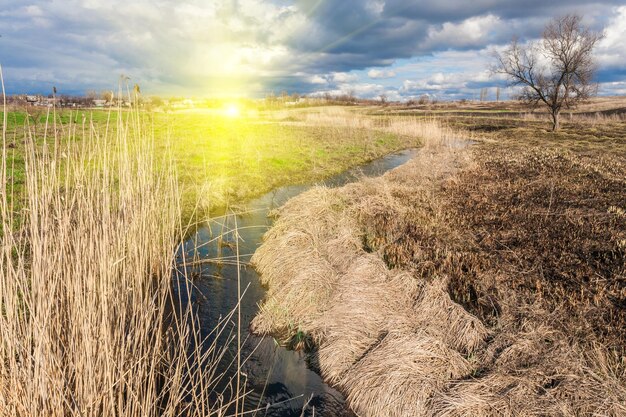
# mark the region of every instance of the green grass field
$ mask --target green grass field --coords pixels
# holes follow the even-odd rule
[[[303,114],[295,111],[277,115],[270,112],[238,117],[228,117],[218,112],[140,112],[141,128],[153,133],[155,147],[159,156],[170,156],[175,163],[183,195],[185,220],[189,220],[195,214],[202,215],[222,209],[226,206],[243,203],[250,198],[268,191],[280,185],[315,181],[397,150],[419,145],[419,138],[399,135],[377,129],[356,126],[318,123],[312,124],[296,122]],[[46,123],[46,110],[38,109],[28,117],[25,111],[12,111],[7,114],[7,131],[9,172],[18,203],[24,184],[24,149],[27,138],[32,137],[42,146]],[[98,133],[133,121],[130,111],[84,110],[63,110],[56,113],[56,130],[62,146],[69,140],[98,140]],[[49,114],[47,125],[48,143],[54,136],[53,115]]]

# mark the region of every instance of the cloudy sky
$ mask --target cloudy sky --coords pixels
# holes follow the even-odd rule
[[[377,97],[383,94],[396,101],[428,94],[444,99],[473,98],[482,88],[505,84],[488,73],[492,51],[505,45],[515,36],[527,41],[538,38],[546,22],[552,17],[574,12],[583,15],[585,24],[596,30],[604,30],[606,36],[596,50],[599,67],[598,80],[601,94],[626,94],[626,1],[541,0],[227,0],[0,0],[0,60],[9,93],[35,92],[48,93],[54,84],[63,93],[80,94],[89,89],[114,89],[122,73],[142,86],[143,91],[154,94],[203,96],[222,95],[244,95],[255,97],[284,90],[306,94],[353,92],[360,97]]]

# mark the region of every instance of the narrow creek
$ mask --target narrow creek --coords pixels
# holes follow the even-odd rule
[[[269,416],[308,416],[312,415],[321,416],[354,416],[347,407],[343,395],[325,383],[307,361],[307,355],[279,346],[272,337],[259,337],[248,333],[249,325],[266,293],[260,284],[258,274],[248,264],[253,253],[262,242],[263,235],[273,223],[268,214],[291,198],[311,188],[317,184],[306,184],[281,187],[249,202],[243,214],[225,216],[200,229],[183,244],[177,255],[177,259],[196,257],[197,262],[187,266],[187,275],[193,277],[193,290],[188,294],[180,277],[174,277],[183,303],[191,302],[197,314],[203,337],[211,338],[216,325],[236,307],[238,280],[234,228],[236,223],[239,235],[240,271],[241,288],[246,290],[241,303],[242,353],[242,375],[249,393],[245,398],[245,410],[252,412],[248,415]],[[417,154],[418,149],[410,149],[386,156],[329,178],[319,184],[336,187],[358,180],[362,176],[378,176],[405,163]],[[235,367],[227,365],[237,352],[237,342],[228,344],[228,357],[222,361],[225,365],[220,371],[225,373],[227,379],[235,373]],[[228,335],[223,335],[216,343],[226,343]],[[217,238],[222,235],[221,245]]]

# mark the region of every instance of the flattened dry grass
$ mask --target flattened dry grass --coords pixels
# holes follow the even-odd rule
[[[443,147],[426,149],[412,161],[378,179],[370,179],[335,190],[317,188],[298,197],[279,210],[276,224],[253,259],[269,288],[268,299],[253,323],[256,331],[275,333],[288,341],[295,331],[310,335],[316,346],[308,353],[326,379],[344,391],[353,410],[362,416],[431,416],[597,415],[618,416],[626,414],[626,361],[624,357],[624,210],[624,164],[619,154],[600,158],[595,154],[576,154],[569,150],[527,149],[523,152],[487,142],[471,150],[459,151]],[[289,240],[297,230],[300,241]]]
[[[410,189],[408,183],[395,186],[380,178],[347,186],[339,190],[316,188],[289,202],[278,211],[279,218],[253,259],[269,291],[267,299],[253,323],[254,331],[279,333],[284,340],[290,340],[298,332],[307,334],[316,344],[314,360],[325,378],[346,392],[351,405],[357,413],[367,415],[412,415],[425,409],[431,394],[446,384],[449,379],[467,377],[475,367],[465,356],[483,344],[488,332],[481,323],[451,300],[440,284],[446,279],[418,280],[410,272],[399,269],[389,269],[384,259],[364,244],[365,236],[358,214],[362,207],[375,204],[402,210],[402,204],[395,198]],[[455,167],[451,166],[429,171],[436,151],[430,148],[410,164],[412,173],[424,173],[417,183],[428,184]],[[447,132],[429,126],[413,126],[413,131],[431,129],[439,134],[435,139],[445,139]],[[455,326],[449,330],[447,320],[451,320]],[[431,310],[434,306],[443,308],[437,312]],[[462,346],[462,351],[455,350],[454,346]],[[407,131],[411,126],[401,126]]]
[[[417,332],[412,334],[398,335],[389,335],[365,357],[353,366],[340,385],[348,391],[348,400],[351,406],[359,415],[414,416],[430,416],[429,405],[432,396],[445,387],[449,380],[463,378],[471,372],[472,366],[462,355],[437,338]]]

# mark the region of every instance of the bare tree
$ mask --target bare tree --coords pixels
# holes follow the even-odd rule
[[[524,87],[519,98],[532,105],[543,104],[549,108],[553,124],[553,130],[559,129],[559,117],[563,108],[570,108],[594,95],[597,91],[597,87],[592,81],[596,66],[592,54],[594,47],[603,35],[583,26],[579,15],[567,15],[551,21],[546,27],[541,41],[531,43],[525,46],[514,40],[506,51],[495,54],[497,62],[492,72],[506,74],[512,85]]]
[[[88,89],[90,90],[86,90],[84,97],[93,100],[95,100],[99,98],[99,94],[94,90],[92,89]]]
[[[356,95],[354,89],[349,89],[347,93],[348,98],[350,102],[350,103],[354,103],[356,100]]]
[[[152,96],[151,99],[151,105],[154,107],[161,107],[164,105],[164,101],[161,97],[157,96]]]
[[[277,103],[277,99],[273,91],[269,91],[265,96],[265,105],[269,108],[273,108]]]

